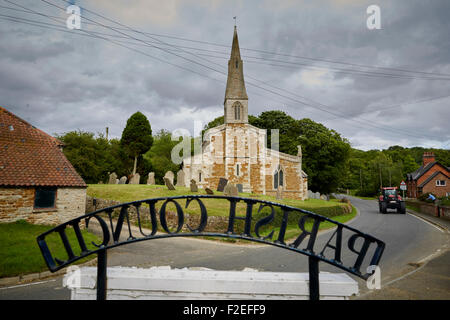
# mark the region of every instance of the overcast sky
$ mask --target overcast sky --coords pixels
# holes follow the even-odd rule
[[[450,1],[446,0],[370,0],[287,1],[179,0],[97,0],[71,1],[82,7],[81,30],[69,30],[66,26],[67,13],[63,10],[70,4],[61,0],[45,0],[59,7],[37,0],[0,0],[0,105],[50,134],[59,134],[74,130],[102,132],[109,126],[110,137],[120,137],[127,120],[135,111],[142,111],[150,121],[153,132],[183,128],[193,132],[195,119],[205,124],[223,113],[226,72],[233,32],[233,17],[237,15],[237,25],[249,102],[249,113],[255,115],[267,110],[281,110],[298,119],[309,118],[337,131],[349,140],[353,147],[365,150],[386,148],[392,145],[450,148]],[[366,25],[368,5],[377,4],[381,10],[381,29],[369,30]],[[61,31],[39,27],[35,21],[46,23],[38,25],[61,29]],[[109,38],[116,43],[93,37],[95,35]],[[108,29],[94,23],[122,29]],[[149,34],[132,32],[127,27]]]

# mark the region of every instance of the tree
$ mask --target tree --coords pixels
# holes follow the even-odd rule
[[[172,141],[171,133],[165,130],[160,130],[154,138],[154,142],[150,150],[144,155],[144,159],[146,159],[151,165],[152,169],[155,173],[155,178],[158,183],[163,183],[162,179],[165,174],[169,170],[176,173],[179,169],[180,165],[173,163],[171,158],[171,154],[173,147],[179,143],[179,141]]]
[[[321,193],[327,193],[334,192],[342,183],[345,179],[345,169],[350,153],[350,144],[345,138],[341,137],[339,133],[309,119],[297,120],[296,126],[300,134],[298,141],[302,147],[304,170],[308,175],[308,183],[312,191],[318,191]]]
[[[117,171],[121,165],[121,161],[112,153],[112,146],[101,134],[96,138],[93,133],[80,131],[72,131],[56,137],[64,143],[63,153],[71,163],[86,183],[97,183],[100,181],[106,181],[108,174],[108,172]]]
[[[258,117],[249,115],[249,123],[254,126],[267,130],[267,146],[271,148],[271,129],[279,129],[279,151],[296,156],[298,151],[297,145],[301,145],[303,154],[303,169],[308,175],[308,183],[312,191],[318,191],[322,193],[329,193],[334,191],[343,183],[346,178],[346,163],[349,157],[350,151],[350,145],[347,140],[341,137],[339,133],[309,119],[297,120],[282,111],[276,110],[262,112]],[[206,129],[219,125],[223,123],[223,117],[218,117],[209,123],[205,128]]]
[[[152,130],[149,122],[145,115],[140,112],[136,112],[127,120],[127,124],[123,131],[120,143],[125,152],[130,158],[134,158],[134,162],[132,174],[135,175],[137,166],[138,157],[148,151],[151,147],[153,143]]]
[[[416,163],[414,159],[411,155],[407,154],[403,159],[403,171],[406,176],[407,173],[411,173],[413,172],[419,168],[419,164]]]

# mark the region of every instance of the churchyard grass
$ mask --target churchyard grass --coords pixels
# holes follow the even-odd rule
[[[189,188],[185,187],[176,187],[176,190],[168,190],[164,185],[133,185],[125,184],[121,185],[97,184],[89,184],[87,191],[88,196],[102,199],[115,200],[121,202],[129,202],[138,200],[154,198],[187,195],[207,195],[203,189],[199,189],[199,192],[191,192]],[[278,200],[274,197],[263,195],[258,195],[246,193],[240,193],[239,196],[253,198],[260,200],[271,201],[303,209],[327,216],[331,216],[341,215],[339,208],[347,205],[335,199],[328,201],[316,199],[309,199],[304,201],[293,199],[286,199]],[[214,216],[228,216],[228,211],[229,205],[228,201],[217,199],[205,199],[204,202],[208,210],[208,214]],[[193,202],[185,212],[193,214],[199,213],[198,206]],[[238,205],[238,215],[241,209],[245,215],[245,203]],[[223,195],[223,193],[214,190],[214,195]]]
[[[138,200],[162,197],[187,195],[194,194],[201,195],[206,194],[203,189],[199,189],[199,192],[191,192],[189,188],[183,187],[176,187],[176,190],[168,190],[164,185],[126,185],[93,184],[88,186],[87,194],[91,197],[110,200],[115,200],[121,202],[129,202]],[[316,199],[309,199],[304,201],[293,199],[286,199],[278,200],[274,197],[263,195],[258,195],[246,193],[240,193],[239,196],[246,197],[275,202],[307,210],[330,218],[336,221],[344,223],[355,217],[356,213],[356,209],[352,206],[352,212],[346,213],[343,208],[347,205],[334,198],[329,201]],[[229,201],[218,199],[204,199],[204,203],[208,211],[208,216],[228,216],[229,212]],[[286,240],[298,235],[299,229],[297,223],[301,214],[295,212],[295,218],[290,219],[286,232]],[[267,235],[271,230],[275,230],[274,237],[275,239],[279,231],[276,226],[280,226],[281,210],[277,210],[274,222],[261,229],[261,235]],[[200,210],[198,205],[194,200],[185,211],[190,214],[199,214]],[[237,208],[237,216],[245,217],[246,205],[243,203],[238,203]],[[320,230],[326,229],[336,226],[328,222],[323,222],[320,226]],[[252,231],[256,220],[260,217],[268,215],[268,208],[265,208],[259,215],[252,224]],[[307,220],[305,227],[306,230],[311,230],[312,222]],[[173,203],[168,205],[168,210],[175,210]],[[214,190],[214,195],[223,195],[223,193]],[[232,239],[226,239],[226,241],[236,241]]]
[[[32,273],[43,272],[48,270],[37,243],[36,238],[38,235],[52,228],[52,226],[30,224],[23,220],[12,223],[0,223],[0,258],[0,277],[9,277]],[[67,260],[67,255],[58,234],[54,233],[46,238],[49,247],[54,256],[62,260]],[[85,230],[81,230],[89,250],[95,248],[90,241],[99,242],[99,238]],[[77,254],[81,251],[78,246],[75,234],[72,228],[67,228],[67,235],[70,243],[73,244],[74,253]],[[96,255],[92,255],[76,262],[77,264],[85,262],[96,257]]]

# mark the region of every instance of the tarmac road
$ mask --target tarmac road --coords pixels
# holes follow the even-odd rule
[[[204,267],[221,270],[240,270],[246,267],[253,268],[263,271],[308,272],[308,260],[306,256],[271,246],[247,244],[235,244],[191,238],[173,238],[148,241],[122,246],[108,251],[108,266],[132,266],[145,267],[169,265],[174,268],[191,267]],[[377,237],[386,243],[386,248],[380,263],[382,281],[381,285],[387,284],[415,269],[418,263],[443,249],[450,242],[448,233],[425,221],[411,214],[398,214],[393,210],[386,214],[379,214],[378,209],[378,202],[371,200],[366,200],[350,197],[353,205],[359,209],[359,215],[348,224],[361,231]],[[68,289],[62,287],[62,277],[57,277],[49,280],[16,286],[0,288],[0,299],[70,299],[70,293]],[[331,231],[325,231],[320,233],[316,241],[315,248],[322,248],[331,236]],[[319,267],[321,271],[340,273],[345,271],[322,262]],[[356,255],[347,250],[343,254],[343,261],[354,261]],[[368,292],[365,282],[353,276],[358,281],[361,295]],[[347,240],[344,232],[344,245]]]

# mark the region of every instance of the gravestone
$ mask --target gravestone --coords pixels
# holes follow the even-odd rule
[[[209,188],[205,188],[205,192],[210,195],[213,195],[215,193]]]
[[[119,184],[119,179],[116,179],[116,180],[115,184]]]
[[[147,185],[154,185],[155,183],[155,179],[154,177],[155,173],[153,172],[151,172],[148,174]]]
[[[164,177],[163,179],[167,188],[169,189],[167,190],[176,190],[169,178]]]
[[[139,184],[140,182],[140,175],[141,174],[137,173],[135,174],[131,177],[131,178],[129,182],[129,184]]]
[[[310,190],[308,190],[308,197],[309,199],[313,199],[314,197],[314,193]]]
[[[126,184],[127,180],[127,177],[126,176],[122,176],[119,181],[119,184]]]
[[[108,184],[116,184],[117,176],[118,175],[114,172],[109,175],[109,179]]]
[[[321,193],[317,192],[315,193],[314,194],[314,198],[316,199],[320,199],[320,194]]]
[[[224,188],[225,188],[228,182],[228,180],[224,178],[220,178],[219,181],[217,189],[217,191],[222,192],[224,192]]]
[[[327,200],[328,202],[328,196],[323,194],[323,195],[320,196],[320,199],[323,200]]]
[[[227,184],[224,189],[224,191],[223,191],[225,196],[239,196],[237,187],[233,184]]]
[[[165,178],[169,179],[170,182],[173,186],[174,177],[174,173],[171,171],[167,171],[163,178],[163,179]]]
[[[241,184],[236,184],[236,186],[238,190],[239,193],[242,193],[243,191],[243,185]]]
[[[198,192],[198,187],[195,180],[193,179],[191,179],[190,184],[190,191],[193,192]]]
[[[184,188],[185,184],[185,174],[183,170],[179,170],[177,173],[177,179],[176,186],[183,186]]]

